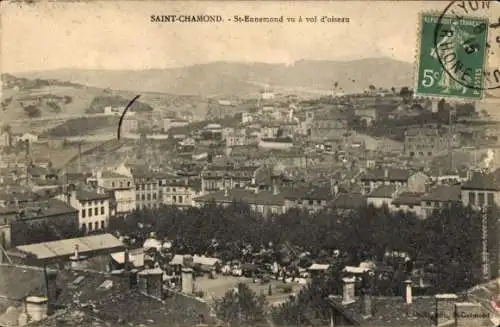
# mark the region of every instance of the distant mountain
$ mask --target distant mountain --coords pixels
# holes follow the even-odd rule
[[[174,94],[207,96],[218,95],[243,95],[258,92],[265,83],[274,88],[300,88],[320,90],[333,90],[335,82],[339,91],[350,92],[366,90],[370,85],[386,88],[408,86],[412,87],[413,79],[413,66],[409,63],[395,60],[388,58],[374,58],[350,61],[320,61],[304,60],[298,61],[291,65],[279,64],[227,62],[216,62],[169,69],[153,69],[140,71],[128,70],[91,70],[67,69],[22,73],[16,73],[16,75],[29,78],[41,78],[72,82],[100,88],[109,88],[117,90],[169,93]]]

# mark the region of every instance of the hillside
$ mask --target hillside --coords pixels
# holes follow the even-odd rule
[[[335,83],[345,92],[352,92],[365,90],[370,85],[387,88],[413,85],[413,68],[411,64],[387,58],[374,58],[351,61],[315,61],[305,60],[297,61],[293,65],[253,63],[216,62],[169,69],[155,69],[140,71],[112,70],[90,70],[64,69],[51,71],[22,73],[20,76],[31,78],[49,78],[97,87],[134,91],[160,92],[174,94],[185,94],[202,96],[225,95],[246,95],[256,93],[260,90],[263,84],[268,84],[277,89],[282,88],[307,88],[317,90],[332,90]]]
[[[138,92],[116,90],[87,86],[72,82],[62,81],[48,77],[44,79],[40,77],[29,78],[15,76],[8,74],[2,74],[2,96],[0,106],[0,111],[3,121],[20,121],[29,118],[48,118],[73,116],[77,117],[92,112],[102,112],[105,106],[125,106]],[[141,92],[141,97],[130,110],[141,111],[159,110],[163,111],[190,112],[195,116],[204,117],[208,106],[205,100],[195,96],[182,96],[151,92]]]

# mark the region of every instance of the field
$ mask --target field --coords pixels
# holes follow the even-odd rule
[[[33,157],[37,159],[41,159],[50,160],[53,164],[54,168],[58,169],[63,167],[68,161],[78,154],[79,149],[77,144],[73,143],[67,144],[63,148],[59,149],[50,148],[47,144],[41,143],[34,143],[32,147],[32,151]],[[87,142],[82,144],[81,151],[83,152],[90,149],[95,147],[102,142]]]

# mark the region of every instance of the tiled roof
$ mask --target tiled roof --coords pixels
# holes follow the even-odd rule
[[[461,200],[461,187],[458,185],[454,185],[450,186],[446,185],[439,185],[430,190],[427,194],[424,195],[422,199],[425,201],[448,202],[450,201],[457,202]]]
[[[344,209],[355,209],[364,206],[366,203],[366,197],[364,196],[360,193],[351,193],[347,194],[342,194],[338,195],[333,204],[335,208]]]
[[[406,205],[420,205],[422,200],[423,194],[419,193],[409,192],[403,192],[395,199],[393,200],[393,204]]]
[[[102,194],[95,192],[81,189],[76,191],[76,199],[82,201],[99,200],[103,200],[108,199],[111,197],[107,194]]]
[[[128,176],[120,174],[116,172],[110,171],[103,171],[101,176],[103,177],[101,178],[128,178]]]
[[[296,200],[300,199],[304,200],[332,200],[333,198],[330,187],[326,186],[304,186],[300,187],[288,189],[283,192],[286,199]]]
[[[392,198],[392,197],[396,190],[396,186],[394,185],[381,185],[376,189],[369,194],[368,197],[373,198]]]
[[[462,187],[463,189],[476,190],[500,190],[500,168],[493,173],[489,174],[479,173],[474,173],[471,179],[465,183]]]
[[[374,169],[368,170],[366,174],[360,178],[363,181],[407,181],[410,176],[410,172],[408,170],[395,168],[388,168],[384,169]]]
[[[229,190],[226,197],[225,191],[223,191],[212,193],[196,198],[195,201],[200,202],[209,202],[214,201],[217,203],[230,203],[234,201],[241,201],[249,204],[266,205],[284,205],[284,196],[282,192],[276,195],[269,191],[264,191],[262,190],[257,193],[250,190],[236,188],[236,189]]]

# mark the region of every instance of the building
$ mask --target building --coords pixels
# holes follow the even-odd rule
[[[237,166],[233,164],[228,164],[223,166],[217,166],[215,165],[207,167],[201,172],[201,190],[202,194],[209,192],[215,192],[224,190],[226,188],[232,189],[233,188],[243,188],[251,185],[255,183],[256,175],[260,167],[250,166],[251,167],[243,166]]]
[[[494,204],[500,204],[500,168],[494,172],[488,174],[479,172],[473,173],[470,179],[461,186],[461,200],[464,206],[470,205],[474,208],[479,209]]]
[[[95,178],[99,192],[108,192],[112,195],[111,208],[110,215],[121,214],[127,214],[136,209],[136,200],[134,180],[131,172],[123,164],[115,170],[98,171]]]
[[[64,202],[56,199],[38,201],[22,207],[18,206],[7,207],[1,214],[0,221],[6,221],[10,226],[10,238],[12,246],[35,243],[57,239],[74,237],[73,236],[78,234],[79,229],[78,220],[78,211]]]
[[[189,125],[189,121],[184,119],[170,118],[167,118],[163,119],[163,131],[166,132],[175,127],[183,127]]]
[[[159,208],[162,203],[162,196],[161,189],[159,185],[159,181],[161,178],[158,174],[142,170],[134,170],[132,174],[133,176],[135,186],[136,208],[138,209],[142,209],[146,208],[150,209],[155,208]]]
[[[381,185],[394,185],[402,191],[421,193],[426,192],[430,178],[424,173],[419,171],[413,172],[405,169],[391,168],[376,168],[374,169],[368,169],[367,172],[362,175],[360,179],[363,194],[368,194],[372,192]]]
[[[377,120],[378,117],[376,108],[374,107],[359,107],[361,108],[357,108],[354,110],[354,114],[358,117],[360,121],[363,121],[366,126],[370,126],[373,122]]]
[[[110,206],[111,198],[109,194],[105,193],[98,193],[91,190],[80,189],[76,190],[71,190],[65,194],[61,194],[56,198],[65,202],[78,211],[78,225],[82,231],[86,232],[103,231],[108,227],[110,216]]]
[[[288,150],[294,147],[293,139],[289,137],[279,137],[281,138],[275,137],[277,138],[261,138],[258,144],[258,147],[262,149],[269,150]]]
[[[389,209],[396,212],[398,211],[402,211],[406,213],[412,213],[418,216],[422,215],[421,208],[422,210],[422,198],[425,194],[413,192],[402,192],[401,194],[397,195],[395,199],[392,200],[392,204]]]
[[[421,207],[421,217],[425,219],[431,215],[436,210],[441,210],[454,204],[457,204],[461,202],[461,189],[460,185],[439,185],[429,190],[422,198]]]
[[[385,205],[391,208],[393,200],[396,196],[398,188],[395,184],[390,184],[388,185],[381,185],[367,195],[367,204],[376,207],[381,207]]]
[[[0,148],[3,147],[11,147],[12,145],[12,137],[10,132],[8,131],[2,131],[4,132],[0,133]]]
[[[130,118],[125,117],[122,122],[121,128],[121,132],[125,134],[133,133],[137,133],[139,129],[138,119]]]
[[[345,134],[348,130],[347,119],[339,114],[324,114],[315,112],[308,133],[312,141],[318,142],[330,140],[339,140],[343,139]]]
[[[162,198],[162,202],[166,205],[170,205],[180,207],[190,207],[195,205],[194,199],[202,194],[201,189],[201,182],[198,180],[190,180],[186,178],[170,178],[160,184]]]
[[[452,142],[449,133],[441,131],[437,128],[429,127],[424,128],[416,128],[405,131],[404,140],[404,155],[411,157],[422,157],[439,155],[449,150],[452,146]]]

